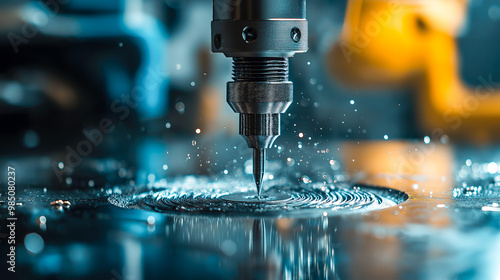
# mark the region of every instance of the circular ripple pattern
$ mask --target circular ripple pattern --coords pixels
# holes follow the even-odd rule
[[[247,193],[249,197],[254,197],[249,187],[237,187],[224,183],[217,183],[217,185],[208,185],[204,187],[190,187],[179,185],[174,187],[161,190],[133,195],[113,195],[108,200],[115,205],[122,207],[149,210],[166,213],[177,213],[181,212],[200,213],[252,214],[275,215],[302,215],[331,213],[360,212],[375,210],[390,207],[402,202],[407,198],[406,194],[395,190],[385,188],[362,186],[338,186],[319,184],[311,184],[299,187],[275,186],[266,191],[263,195],[279,197],[280,199],[276,201],[271,200],[255,202],[255,198],[247,201],[226,198],[239,194],[242,198],[246,197],[240,193]]]

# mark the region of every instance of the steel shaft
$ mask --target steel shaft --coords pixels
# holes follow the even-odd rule
[[[233,110],[240,115],[240,133],[245,139],[249,147],[254,149],[253,158],[253,172],[258,194],[260,195],[265,171],[265,149],[271,148],[275,140],[280,134],[280,114],[285,112],[293,100],[293,84],[288,80],[289,72],[288,58],[297,53],[306,52],[308,47],[306,11],[306,0],[214,0],[213,4],[212,39],[212,51],[223,53],[228,57],[233,57],[233,81],[227,82],[227,101]]]

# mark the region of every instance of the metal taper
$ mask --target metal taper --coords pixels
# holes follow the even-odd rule
[[[288,58],[295,54],[306,52],[308,47],[308,24],[305,18],[306,12],[306,0],[213,0],[212,40],[212,51],[223,53],[228,57],[233,57],[233,80],[227,83],[227,101],[233,110],[240,115],[240,133],[245,139],[249,147],[254,149],[253,158],[254,158],[253,171],[258,194],[260,195],[265,171],[265,150],[272,147],[274,141],[280,134],[280,114],[285,112],[292,102],[293,98],[293,84],[288,80],[289,74]]]

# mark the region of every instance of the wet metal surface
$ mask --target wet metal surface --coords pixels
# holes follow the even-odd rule
[[[246,186],[235,186],[236,182],[230,180],[214,183],[202,178],[191,177],[191,180],[174,180],[169,187],[153,191],[149,190],[142,193],[112,195],[108,200],[114,205],[125,208],[132,208],[156,211],[163,213],[192,213],[221,215],[242,214],[253,216],[263,215],[278,217],[291,216],[312,217],[324,215],[337,215],[353,213],[359,213],[387,208],[402,202],[407,199],[407,195],[402,192],[385,188],[342,184],[333,185],[324,183],[309,184],[301,186],[279,185],[273,186],[259,197]]]
[[[241,204],[241,193],[255,195],[251,177],[230,185],[228,180],[190,176],[160,179],[165,184],[146,186],[128,184],[104,186],[97,183],[80,188],[48,188],[39,185],[18,189],[16,210],[16,279],[134,279],[348,279],[498,279],[500,251],[500,207],[498,165],[494,171],[492,162],[478,164],[468,162],[458,169],[455,180],[444,176],[431,179],[420,176],[392,176],[384,174],[362,179],[363,184],[350,184],[311,182],[305,184],[274,182],[283,189],[279,193],[270,183],[264,194],[275,197],[266,202],[254,202],[252,196],[246,206]],[[3,221],[7,216],[7,198],[2,194],[0,198],[0,214]],[[7,252],[8,246],[5,231],[3,227],[0,232],[0,252]],[[291,198],[312,207],[284,209]],[[380,208],[380,197],[392,201],[391,207]],[[5,262],[0,269],[1,280],[8,278]],[[341,202],[356,201],[346,208]],[[215,208],[207,214],[207,205]],[[301,190],[285,186],[301,186]],[[78,184],[75,177],[72,184]]]

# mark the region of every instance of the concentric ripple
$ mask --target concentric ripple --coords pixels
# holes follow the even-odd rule
[[[172,187],[160,190],[132,195],[113,195],[108,199],[112,204],[122,207],[149,210],[165,213],[187,212],[194,213],[261,214],[268,215],[307,215],[329,213],[362,212],[391,207],[406,200],[407,196],[403,192],[385,188],[361,186],[313,184],[297,187],[277,185],[270,188],[259,197],[247,187],[236,187],[228,182],[213,184],[192,186],[191,184],[176,184]]]

